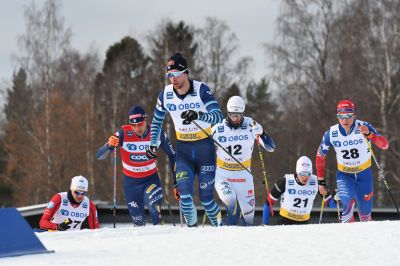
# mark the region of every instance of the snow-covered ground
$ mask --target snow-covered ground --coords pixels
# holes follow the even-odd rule
[[[0,259],[0,265],[85,265],[110,265],[114,266],[125,265],[171,265],[175,266],[184,265],[200,265],[204,266],[215,265],[286,265],[382,265],[400,265],[400,221],[381,221],[368,223],[305,225],[289,226],[221,227],[217,228],[207,227],[190,228],[166,225],[157,226],[135,227],[121,224],[115,229],[108,226],[97,230],[85,230],[73,232],[56,232],[36,233],[47,249],[56,251],[53,253]]]

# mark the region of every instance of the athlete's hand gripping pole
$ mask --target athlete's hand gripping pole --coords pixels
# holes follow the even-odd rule
[[[274,216],[274,211],[272,205],[272,201],[270,197],[270,193],[268,184],[267,179],[267,174],[265,165],[261,148],[260,140],[260,136],[258,134],[256,139],[259,153],[259,154],[261,165],[263,173],[266,190],[267,196],[267,201],[270,207],[271,216]]]

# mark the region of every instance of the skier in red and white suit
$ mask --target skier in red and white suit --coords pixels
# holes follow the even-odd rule
[[[86,196],[88,189],[88,182],[86,178],[82,176],[76,176],[72,178],[70,189],[68,192],[64,192],[58,193],[52,197],[40,221],[40,228],[46,230],[52,230],[65,231],[78,230],[87,228],[91,229],[95,229],[99,228],[99,224],[97,216],[97,211],[93,202]]]

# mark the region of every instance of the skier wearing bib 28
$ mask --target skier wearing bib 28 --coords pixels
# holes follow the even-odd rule
[[[194,185],[194,178],[197,173],[199,184],[199,197],[213,226],[217,226],[221,224],[221,217],[220,210],[213,197],[215,177],[215,147],[212,139],[207,136],[202,130],[191,122],[195,120],[206,132],[211,133],[211,124],[215,124],[221,122],[223,117],[218,103],[207,85],[201,82],[189,79],[187,62],[181,54],[177,53],[168,60],[166,68],[167,72],[166,77],[170,80],[171,84],[166,86],[159,95],[152,123],[150,147],[147,152],[148,158],[155,158],[157,153],[158,146],[157,139],[160,134],[163,122],[168,111],[173,121],[176,133],[177,140],[176,149],[176,165],[177,187],[180,194],[180,205],[185,219],[188,226],[197,226],[197,212],[193,201]]]
[[[279,198],[281,198],[280,205],[280,209],[279,213],[280,217],[275,223],[279,225],[304,224],[309,222],[311,210],[312,210],[314,200],[318,191],[318,187],[317,176],[312,174],[312,162],[308,157],[302,156],[297,160],[296,167],[296,174],[286,174],[282,179],[278,180],[272,189],[270,195],[271,202],[273,203],[277,202]],[[270,218],[270,206],[266,203],[264,206],[262,225],[268,225]],[[327,195],[324,199],[326,205],[332,208],[336,208],[336,203],[334,199],[331,195]]]
[[[343,100],[338,103],[337,108],[337,116],[339,123],[329,128],[324,135],[316,156],[316,163],[319,187],[319,192],[323,195],[327,194],[326,183],[324,176],[325,166],[325,157],[331,145],[333,146],[336,154],[338,169],[336,174],[338,194],[343,204],[342,218],[341,222],[354,222],[353,212],[355,203],[357,203],[360,221],[370,221],[373,197],[373,178],[371,168],[371,153],[367,142],[372,141],[375,145],[384,150],[388,149],[388,143],[387,139],[379,134],[371,124],[355,119],[355,104],[349,100]]]
[[[227,225],[236,225],[241,211],[245,226],[253,224],[255,204],[255,198],[253,176],[247,171],[230,156],[232,156],[244,165],[250,172],[252,152],[255,140],[259,137],[261,145],[269,152],[273,152],[275,148],[275,144],[271,137],[263,130],[262,126],[251,118],[243,116],[245,108],[244,100],[239,96],[233,96],[228,101],[227,106],[228,116],[222,122],[213,126],[212,131],[213,138],[231,154],[227,154],[222,148],[217,147],[217,166],[215,184],[215,188],[222,202],[226,205],[228,216]]]
[[[41,229],[48,230],[68,231],[79,230],[86,228],[92,229],[96,229],[100,227],[99,225],[96,208],[93,202],[86,196],[88,191],[88,182],[86,178],[80,175],[72,178],[69,192],[62,192],[53,196],[45,210],[39,223]]]
[[[112,151],[116,147],[120,146],[120,152],[122,161],[124,180],[124,188],[126,201],[131,218],[135,226],[142,226],[146,224],[144,213],[144,203],[148,206],[153,225],[157,224],[161,221],[160,206],[163,199],[163,194],[155,159],[148,159],[146,155],[146,149],[149,145],[150,141],[150,125],[147,125],[147,117],[143,108],[139,106],[129,109],[129,125],[125,125],[111,136],[108,142],[97,151],[96,158],[99,160],[105,159]],[[160,144],[169,159],[175,184],[175,174],[174,170],[175,158],[175,153],[165,133],[162,130],[160,138],[157,138],[157,144]]]

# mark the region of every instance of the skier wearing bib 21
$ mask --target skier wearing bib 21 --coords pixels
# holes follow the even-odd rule
[[[168,60],[166,68],[167,72],[166,77],[170,80],[171,84],[166,86],[159,95],[152,123],[150,147],[147,151],[148,158],[156,158],[158,146],[157,140],[162,128],[162,124],[168,111],[173,121],[176,133],[177,140],[176,149],[176,167],[177,187],[180,194],[180,205],[185,219],[188,226],[197,226],[197,212],[193,201],[194,185],[194,178],[197,173],[199,184],[199,198],[213,226],[217,226],[221,224],[221,217],[220,210],[213,197],[215,177],[215,147],[212,139],[207,136],[202,130],[192,123],[195,119],[197,124],[210,134],[211,130],[211,124],[215,124],[221,122],[223,117],[218,103],[215,99],[208,86],[201,82],[189,79],[187,62],[181,54],[177,53]]]
[[[252,153],[255,140],[259,137],[261,145],[269,152],[273,152],[275,148],[275,144],[271,137],[263,130],[263,127],[251,118],[243,116],[245,108],[245,101],[239,96],[233,96],[228,101],[227,106],[228,116],[222,122],[213,126],[212,131],[213,138],[225,148],[231,154],[227,154],[222,148],[217,147],[217,164],[215,188],[220,198],[227,207],[228,216],[227,225],[236,225],[241,211],[245,226],[253,224],[255,204],[255,198],[253,176],[232,158],[232,156],[240,162],[250,171]]]
[[[375,130],[373,126],[366,122],[362,121],[356,119],[355,107],[354,103],[349,100],[341,100],[337,106],[337,116],[339,123],[329,128],[324,135],[316,156],[316,164],[319,187],[319,192],[323,195],[327,194],[326,183],[324,176],[325,166],[325,157],[330,147],[333,146],[336,154],[338,169],[336,173],[338,194],[343,204],[343,208],[341,222],[354,222],[355,219],[353,213],[355,204],[357,204],[360,221],[370,221],[373,197],[373,178],[371,168],[371,154],[367,141],[371,141],[378,147],[385,150],[388,149],[388,141]]]

